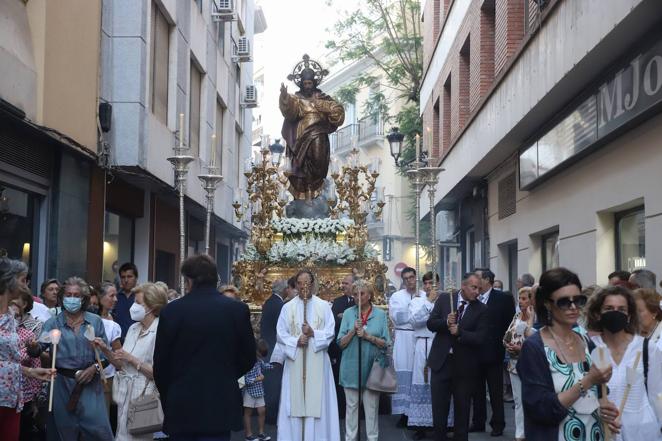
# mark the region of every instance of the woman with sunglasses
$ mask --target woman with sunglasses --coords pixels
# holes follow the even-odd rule
[[[613,434],[619,432],[618,410],[612,403],[606,402],[602,407],[598,402],[597,385],[606,383],[611,375],[611,367],[601,370],[593,364],[590,355],[593,344],[573,330],[579,317],[581,308],[586,304],[586,297],[581,294],[581,283],[577,275],[563,267],[546,271],[541,276],[535,299],[535,310],[538,320],[543,326],[540,332],[532,334],[523,344],[517,366],[517,371],[522,383],[522,396],[524,415],[525,439],[539,441],[595,441],[604,439],[603,424],[608,424]]]
[[[630,386],[621,417],[622,441],[637,441],[642,440],[651,441],[662,440],[662,437],[655,412],[648,399],[645,381],[645,372],[643,360],[644,346],[644,338],[638,334],[639,322],[635,298],[628,288],[616,285],[604,288],[596,294],[587,311],[587,322],[589,329],[601,333],[592,338],[596,345],[606,349],[604,352],[606,360],[610,365],[613,373],[608,383],[609,400],[621,407],[626,389]],[[649,353],[658,349],[653,345],[648,347]]]

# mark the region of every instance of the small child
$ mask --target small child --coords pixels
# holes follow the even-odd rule
[[[272,369],[272,365],[262,360],[268,355],[268,345],[265,340],[261,339],[257,341],[257,361],[251,370],[245,375],[244,380],[245,386],[243,390],[244,422],[246,441],[253,441],[257,440],[264,441],[270,441],[272,438],[264,433],[266,408],[265,406],[263,382],[264,378],[262,371]],[[257,409],[259,432],[257,436],[253,436],[251,424],[251,420],[253,409]]]

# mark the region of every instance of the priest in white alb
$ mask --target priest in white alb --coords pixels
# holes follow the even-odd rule
[[[330,359],[327,353],[328,347],[335,337],[335,323],[330,304],[314,295],[314,275],[310,272],[305,270],[299,272],[296,277],[298,296],[283,306],[277,324],[277,340],[285,355],[278,420],[278,441],[340,441],[340,431],[337,402],[334,380]]]

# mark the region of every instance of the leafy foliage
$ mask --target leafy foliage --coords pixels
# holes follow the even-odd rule
[[[341,61],[350,61],[370,59],[383,75],[386,81],[386,86],[398,91],[398,98],[406,97],[409,101],[419,103],[419,89],[422,78],[422,41],[420,21],[420,3],[416,0],[365,0],[357,3],[358,9],[348,13],[334,25],[335,38],[327,42],[326,47],[337,51]],[[374,84],[374,79],[365,73],[356,80],[358,86]],[[326,0],[329,5],[333,4],[333,0]]]

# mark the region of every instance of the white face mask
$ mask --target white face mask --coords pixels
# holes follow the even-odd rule
[[[131,319],[134,321],[139,322],[143,320],[147,314],[147,312],[143,305],[134,302],[129,311],[130,313]]]

